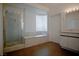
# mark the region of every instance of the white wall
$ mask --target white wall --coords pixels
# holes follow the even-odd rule
[[[34,9],[32,7],[30,11],[30,7],[26,7],[26,9],[24,9],[24,17],[23,15],[24,19],[24,33],[28,34],[25,32],[35,32],[36,30],[36,13],[34,13]]]
[[[37,8],[30,6],[27,5],[25,9],[24,10],[24,32],[23,30],[24,34],[24,37],[27,37],[26,34],[35,33],[36,33],[36,15],[41,14],[46,14],[47,12],[38,8]],[[48,36],[43,36],[45,37],[35,37],[29,38],[25,38],[25,47],[28,47],[40,44],[46,42],[48,42],[49,41]]]
[[[49,30],[49,37],[50,41],[52,41],[58,43],[60,42],[60,26],[61,18],[61,14],[55,14],[57,15],[49,16],[50,17],[48,22]]]
[[[45,10],[44,10],[37,8],[27,5],[25,9],[24,7],[24,17],[23,15],[24,19],[24,31],[25,35],[31,32],[32,33],[36,32],[36,15],[42,15],[40,14],[47,15],[47,11]]]
[[[0,4],[0,55],[3,55],[3,25],[2,14],[2,4]]]

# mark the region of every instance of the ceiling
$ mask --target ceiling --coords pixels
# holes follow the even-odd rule
[[[56,7],[63,7],[74,6],[79,6],[79,3],[40,3],[43,5],[49,7],[47,8]]]
[[[79,3],[41,3],[41,5],[42,5],[49,8],[50,9],[50,13],[54,14],[59,13],[65,10],[66,9],[70,8],[79,7]]]
[[[65,11],[65,9],[77,7],[79,8],[79,3],[31,3],[27,4],[17,4],[17,5],[21,7],[27,7],[25,6],[30,5],[37,8],[44,9],[49,11],[49,14],[56,15],[54,14],[60,13],[64,11]],[[15,5],[16,5],[16,4],[15,4]]]

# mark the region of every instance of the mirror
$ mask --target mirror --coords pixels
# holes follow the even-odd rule
[[[65,13],[61,16],[63,16],[62,21],[62,32],[75,33],[79,33],[79,11],[73,11],[69,13]]]

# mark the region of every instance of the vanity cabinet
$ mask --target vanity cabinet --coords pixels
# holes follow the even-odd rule
[[[68,42],[70,43],[68,43],[69,47],[70,48],[74,50],[78,50],[79,52],[79,38],[69,38]]]
[[[60,44],[62,47],[67,47],[68,48],[69,47],[69,43],[68,42],[69,38],[67,37],[61,36],[60,39],[61,37]]]
[[[79,51],[79,38],[71,37],[61,36],[61,38],[60,45],[64,48],[71,50]]]
[[[61,17],[61,34],[60,45],[65,48],[72,50],[74,50],[79,51],[79,10],[77,10],[73,11],[72,7],[71,10],[72,12],[67,13],[65,12],[64,11],[61,15],[62,19]]]

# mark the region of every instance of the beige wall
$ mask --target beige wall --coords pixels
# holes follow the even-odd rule
[[[3,26],[2,15],[2,4],[0,4],[0,55],[3,55]]]

